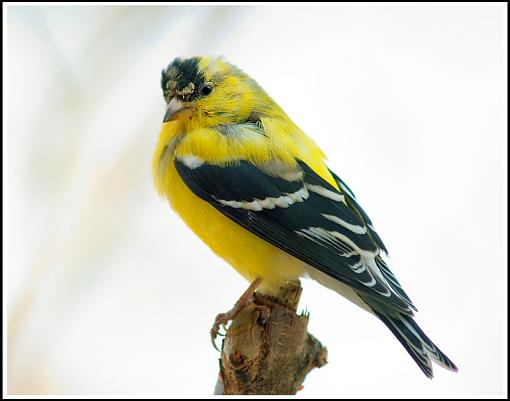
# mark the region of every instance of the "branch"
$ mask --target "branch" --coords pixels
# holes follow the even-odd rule
[[[313,368],[324,366],[327,362],[327,350],[317,339],[307,332],[308,315],[297,315],[296,312],[302,290],[299,281],[282,286],[276,298],[256,293],[249,304],[234,318],[223,342],[220,363],[220,371],[215,391],[216,395],[258,395],[294,394],[301,389],[306,376]]]

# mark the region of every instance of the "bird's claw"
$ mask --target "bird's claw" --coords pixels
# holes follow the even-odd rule
[[[227,330],[226,325],[231,319],[230,315],[227,313],[221,313],[216,316],[213,326],[210,331],[212,344],[214,348],[218,351],[220,351],[215,342],[217,335],[224,336],[226,335],[219,332],[220,328],[221,325],[225,331],[226,332]]]
[[[211,341],[213,346],[217,351],[221,351],[217,346],[215,341],[218,336],[225,337],[226,335],[228,322],[234,318],[235,313],[219,313],[216,317],[213,325],[210,332],[211,336]],[[268,321],[272,310],[268,307],[263,305],[256,305],[256,309],[259,315],[257,320],[263,325]],[[224,328],[225,334],[220,332],[220,327]]]
[[[215,340],[219,332],[220,325],[224,328],[225,332],[227,332],[227,328],[226,326],[230,320],[231,320],[248,304],[258,286],[261,284],[262,280],[259,276],[251,283],[247,290],[243,293],[234,306],[231,310],[226,313],[221,313],[216,316],[213,326],[211,329],[210,333],[213,346],[217,351],[220,351],[216,345]],[[263,320],[267,314],[263,314],[265,315],[261,315],[261,319]]]

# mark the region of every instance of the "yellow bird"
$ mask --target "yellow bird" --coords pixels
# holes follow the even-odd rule
[[[218,315],[212,330],[213,339],[220,324],[226,324],[246,303],[256,289],[268,294],[274,293],[282,283],[308,276],[340,294],[382,320],[402,344],[428,378],[432,377],[432,361],[456,372],[456,366],[423,332],[413,319],[414,306],[382,257],[387,251],[370,220],[347,185],[325,165],[325,154],[287,115],[252,78],[235,66],[221,58],[209,57],[193,57],[186,59],[175,58],[162,72],[161,84],[167,108],[152,164],[155,187],[192,230],[219,256],[229,263],[251,284],[231,311]]]

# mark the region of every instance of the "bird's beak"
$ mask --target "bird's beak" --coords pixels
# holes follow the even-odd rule
[[[174,97],[175,98],[172,98],[168,105],[167,111],[166,112],[164,116],[163,122],[173,121],[182,117],[184,113],[183,113],[186,109],[186,111],[190,111],[192,107],[187,107],[183,102]]]

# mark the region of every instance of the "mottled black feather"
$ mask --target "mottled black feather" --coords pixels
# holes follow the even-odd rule
[[[162,72],[161,85],[164,94],[168,89],[167,83],[172,80],[174,84],[173,89],[179,91],[188,86],[191,81],[195,85],[195,91],[191,94],[188,95],[182,100],[191,101],[201,96],[201,90],[205,84],[205,79],[199,68],[200,57],[194,57],[183,60],[179,58],[174,59]]]

